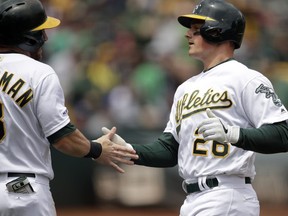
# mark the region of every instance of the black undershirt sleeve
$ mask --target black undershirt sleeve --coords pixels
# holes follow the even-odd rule
[[[265,154],[270,154],[284,152],[288,152],[288,126],[286,121],[275,123],[274,124],[264,125],[259,128],[246,128],[248,129],[240,128],[240,136],[238,142],[232,145],[236,146],[243,149]]]
[[[152,167],[172,167],[176,165],[177,165],[178,161],[177,159],[178,155],[178,149],[179,145],[177,141],[176,141],[171,133],[163,133],[155,142],[148,144],[131,144],[136,151],[136,152],[139,156],[139,159],[135,160],[134,159],[134,163],[138,165],[142,165]]]
[[[76,128],[72,123],[68,123],[68,124],[58,131],[48,137],[47,138],[50,143],[51,144],[56,143],[60,138],[65,136],[75,131],[76,129]]]

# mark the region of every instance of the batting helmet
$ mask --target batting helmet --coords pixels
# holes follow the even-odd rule
[[[242,13],[233,5],[222,0],[202,0],[195,8],[192,14],[183,15],[178,17],[178,22],[182,25],[188,28],[191,28],[191,24],[204,22],[200,29],[200,33],[203,38],[208,41],[214,43],[220,43],[226,41],[232,41],[234,44],[236,49],[240,48],[242,41],[245,29],[245,19]]]
[[[41,47],[45,42],[43,34],[41,32],[45,29],[57,27],[60,24],[60,20],[52,17],[47,16],[42,4],[39,0],[0,0],[0,43],[7,45],[16,45],[20,48],[30,52],[34,51]]]

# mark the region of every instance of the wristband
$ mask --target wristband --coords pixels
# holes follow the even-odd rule
[[[87,155],[83,156],[86,158],[91,158],[96,159],[101,155],[102,151],[102,145],[100,143],[93,141],[90,140],[90,150]]]

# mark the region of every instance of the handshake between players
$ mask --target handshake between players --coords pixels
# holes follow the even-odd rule
[[[118,135],[116,133],[116,128],[114,127],[110,130],[104,127],[103,126],[102,131],[104,135],[96,140],[92,141],[99,142],[102,138],[102,140],[107,139],[111,141],[112,142],[103,142],[102,147],[102,152],[99,157],[95,160],[99,163],[109,165],[113,167],[116,170],[121,173],[125,172],[122,168],[118,166],[118,163],[122,163],[128,165],[133,165],[134,163],[132,159],[138,159],[138,155],[137,155],[135,150],[128,144]],[[116,144],[118,145],[113,145]]]

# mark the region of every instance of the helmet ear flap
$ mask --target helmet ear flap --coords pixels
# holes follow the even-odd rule
[[[221,38],[221,30],[218,28],[213,28],[215,29],[211,29],[207,31],[207,34],[211,37],[216,38],[214,39]]]
[[[220,43],[226,41],[232,41],[237,49],[238,48],[240,47],[239,41],[243,40],[242,39],[242,34],[240,37],[237,33],[235,29],[225,25],[224,23],[220,24],[219,25],[218,21],[215,21],[212,23],[208,21],[206,21],[200,30],[201,36],[207,41],[209,41],[213,43]]]
[[[218,27],[214,27],[218,25],[217,24],[211,25],[206,21],[204,25],[200,28],[200,33],[201,35],[205,40],[210,41],[216,43],[223,41],[223,38],[222,29]]]
[[[27,51],[32,53],[37,51],[38,49],[42,47],[45,41],[44,32],[42,31],[37,31],[33,32],[29,32],[23,35],[23,41],[17,45],[20,49]]]

